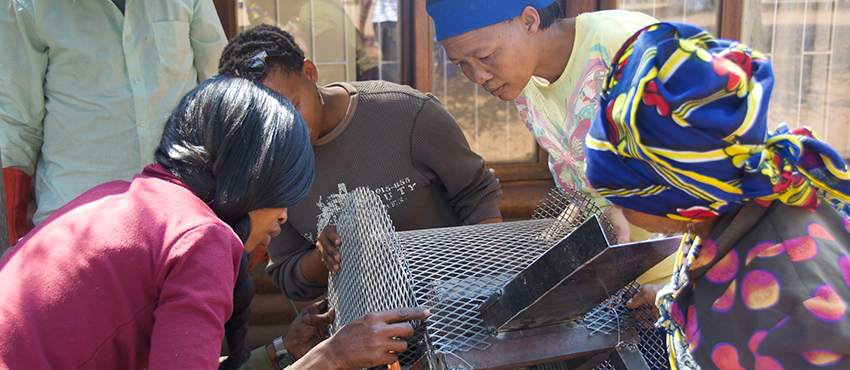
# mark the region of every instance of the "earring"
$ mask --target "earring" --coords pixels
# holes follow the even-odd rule
[[[316,84],[316,88],[319,95],[321,105],[324,106],[325,104],[325,100],[324,102],[323,96],[321,92],[320,88],[318,84]]]

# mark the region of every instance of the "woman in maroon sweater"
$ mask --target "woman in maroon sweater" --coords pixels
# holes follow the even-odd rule
[[[116,181],[97,186],[60,209],[20,241],[0,262],[0,369],[129,368],[171,369],[216,368],[226,321],[231,317],[235,284],[243,252],[268,243],[287,219],[286,208],[302,199],[313,180],[313,156],[306,127],[289,102],[270,90],[241,78],[216,77],[199,85],[182,99],[166,124],[155,162],[130,182]],[[328,349],[334,340],[316,350]]]

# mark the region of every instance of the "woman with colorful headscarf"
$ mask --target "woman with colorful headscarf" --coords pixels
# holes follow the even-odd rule
[[[653,302],[661,310],[659,323],[667,332],[672,368],[767,369],[850,368],[850,317],[847,312],[850,295],[850,220],[842,216],[850,199],[850,172],[839,154],[805,128],[789,130],[783,125],[772,134],[767,133],[767,109],[774,79],[769,62],[763,55],[731,41],[717,40],[704,31],[688,25],[660,23],[637,32],[618,52],[606,81],[599,112],[587,140],[587,171],[590,184],[622,211],[631,223],[648,230],[668,234],[685,232],[672,282],[659,290],[648,287],[630,301],[630,306]]]

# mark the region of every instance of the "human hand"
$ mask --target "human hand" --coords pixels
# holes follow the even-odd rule
[[[405,321],[416,320],[423,320],[429,316],[429,310],[422,308],[399,308],[394,310],[372,313],[350,322],[329,339],[321,343],[303,359],[295,363],[299,368],[312,369],[313,361],[322,361],[322,368],[335,369],[348,369],[367,368],[380,365],[395,363],[398,359],[398,354],[404,351],[407,347],[406,341],[400,338],[409,338],[414,334],[413,327]]]
[[[342,243],[333,224],[325,227],[319,236],[316,245],[316,249],[322,262],[330,273],[334,275],[337,275],[339,271],[341,258],[338,247]]]
[[[321,300],[303,309],[290,325],[287,333],[283,338],[285,348],[298,360],[314,347],[329,337],[329,332],[328,327],[334,320],[335,312],[333,308],[328,310],[327,300]]]
[[[651,315],[656,321],[660,316],[660,312],[655,303],[658,291],[663,288],[666,284],[656,284],[652,285],[645,285],[641,286],[640,291],[636,294],[628,301],[626,302],[626,306],[633,309],[639,308],[645,304],[649,306]]]
[[[603,212],[603,216],[611,223],[617,238],[617,244],[629,243],[631,235],[629,225],[629,223],[620,208],[612,205],[607,207]]]

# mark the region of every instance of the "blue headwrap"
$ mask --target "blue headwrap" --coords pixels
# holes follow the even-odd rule
[[[436,33],[438,41],[450,37],[505,21],[519,16],[527,5],[538,9],[551,5],[555,0],[504,0],[500,1],[488,0],[427,0],[425,8],[434,21]]]
[[[586,157],[588,180],[595,189],[613,203],[639,212],[681,220],[701,220],[727,212],[753,199],[770,201],[777,199],[787,204],[812,209],[818,205],[817,193],[845,202],[850,200],[850,173],[840,155],[805,128],[789,130],[783,126],[771,135],[767,135],[767,111],[774,76],[769,61],[761,54],[735,42],[715,39],[705,31],[689,25],[670,23],[660,23],[644,28],[629,39],[614,58],[600,98],[600,109],[587,137]]]

